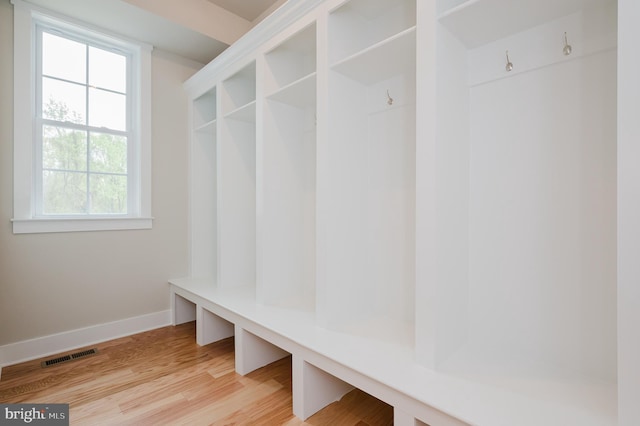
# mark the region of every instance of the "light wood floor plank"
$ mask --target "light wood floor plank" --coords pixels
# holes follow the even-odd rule
[[[244,376],[236,374],[234,368],[234,338],[201,347],[195,343],[195,323],[189,323],[174,327],[167,327],[95,345],[99,354],[42,369],[38,360],[3,368],[0,384],[0,403],[69,403],[71,425],[137,425],[245,425],[384,426],[392,424],[393,412],[391,407],[358,390],[352,391],[341,400],[325,408],[305,422],[293,416],[291,388],[291,358],[287,357]]]

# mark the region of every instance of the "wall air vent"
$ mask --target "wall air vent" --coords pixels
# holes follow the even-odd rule
[[[44,368],[59,364],[94,355],[98,353],[98,350],[95,348],[55,358],[43,361],[40,365]]]

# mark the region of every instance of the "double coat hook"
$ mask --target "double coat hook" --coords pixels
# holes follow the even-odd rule
[[[564,32],[564,44],[563,49],[562,51],[565,56],[569,56],[572,52],[572,46],[568,43],[567,32]],[[505,69],[508,73],[509,72],[513,70],[514,66],[509,57],[509,51],[507,50],[505,51],[506,61]]]

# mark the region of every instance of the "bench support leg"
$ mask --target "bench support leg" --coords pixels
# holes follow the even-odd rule
[[[196,331],[196,341],[198,345],[202,346],[230,337],[234,335],[234,328],[233,324],[199,306],[197,308]]]
[[[332,403],[341,399],[345,394],[354,389],[351,385],[308,363],[301,358],[294,355],[292,360],[293,398],[293,414],[303,420],[305,420],[323,408]]]
[[[418,426],[419,424],[414,417],[394,407],[394,426]]]
[[[290,355],[289,353],[270,343],[263,339],[258,337],[236,325],[235,328],[235,364],[236,372],[241,375],[245,375],[259,368]]]
[[[189,322],[196,320],[196,305],[192,302],[173,292],[171,292],[171,305],[173,308],[173,326]]]

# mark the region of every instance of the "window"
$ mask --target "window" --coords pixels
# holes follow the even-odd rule
[[[128,148],[133,145],[130,130],[130,98],[127,94],[131,56],[108,47],[97,46],[83,38],[38,25],[37,29],[36,84],[36,159],[34,167],[36,175],[36,216],[81,214],[126,215],[128,211],[128,194],[135,193],[135,189],[128,188],[128,157]]]
[[[150,228],[150,147],[149,138],[150,48],[91,29],[36,8],[20,0],[14,0],[15,119],[14,124],[14,233]]]

